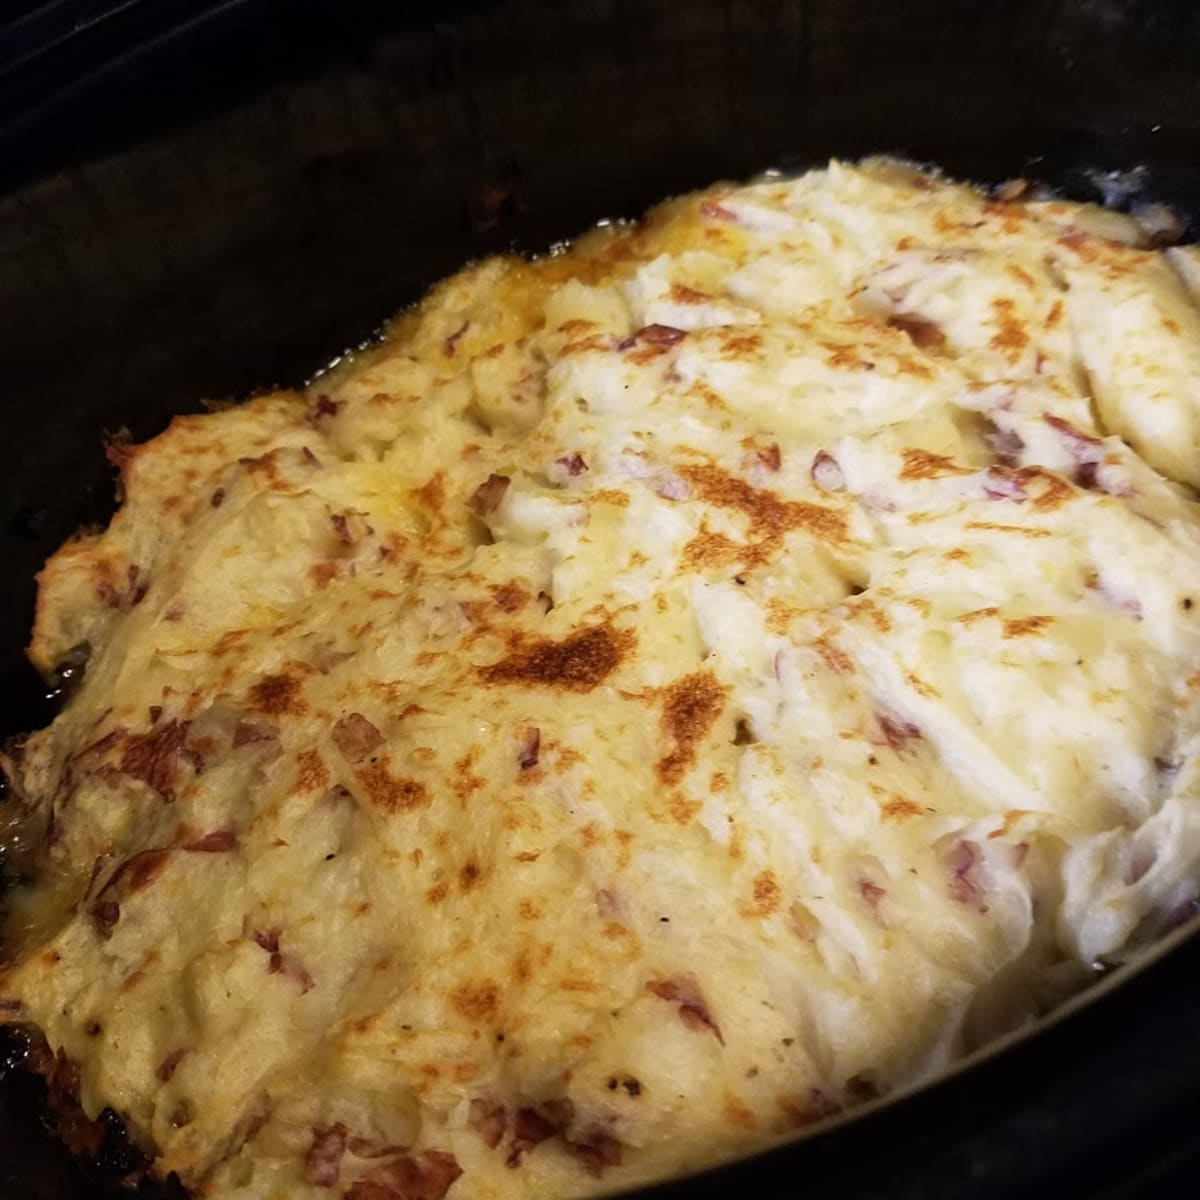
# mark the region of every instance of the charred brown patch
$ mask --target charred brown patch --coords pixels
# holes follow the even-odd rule
[[[662,782],[673,784],[680,780],[695,761],[698,743],[709,733],[724,707],[726,690],[711,672],[697,672],[678,680],[664,690],[660,730],[673,748],[657,762],[656,771]]]
[[[848,531],[844,516],[832,509],[802,501],[785,501],[769,490],[759,489],[714,465],[683,466],[679,471],[700,499],[717,507],[738,511],[747,518],[752,545],[746,548],[746,557],[760,561],[778,548],[787,531],[802,529],[821,540],[838,543],[848,540]]]
[[[267,715],[302,715],[307,711],[308,707],[302,696],[302,683],[300,679],[290,674],[281,673],[265,676],[252,687],[250,693],[250,703],[254,710]]]
[[[505,659],[478,670],[483,679],[490,683],[545,687],[580,693],[590,692],[606,680],[619,666],[622,660],[634,648],[635,638],[631,631],[614,629],[608,622],[574,632],[561,641],[518,641],[512,653]]]
[[[484,1023],[494,1020],[499,1011],[501,996],[501,988],[491,979],[461,984],[449,993],[450,1002],[454,1009],[469,1020]]]
[[[1004,638],[1009,639],[1036,634],[1054,622],[1054,617],[1047,615],[1033,615],[1025,617],[1008,619],[1004,620],[1002,628]]]
[[[934,479],[951,476],[972,474],[972,469],[958,466],[949,457],[936,454],[920,448],[907,448],[902,452],[903,464],[899,476],[902,480]]]
[[[1014,314],[1015,304],[1013,300],[1005,298],[996,298],[991,302],[992,314],[992,324],[996,327],[996,332],[989,341],[989,347],[1003,354],[1012,363],[1029,344],[1029,335]]]
[[[428,794],[424,784],[410,778],[393,776],[390,772],[387,756],[380,756],[377,761],[370,761],[359,766],[355,772],[356,778],[372,804],[384,812],[393,813],[411,810],[428,804]]]

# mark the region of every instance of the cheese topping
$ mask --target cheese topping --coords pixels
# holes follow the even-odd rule
[[[891,161],[874,161],[692,195],[541,261],[488,260],[447,281],[384,338],[310,387],[175,422],[147,445],[113,447],[126,500],[108,530],[67,544],[43,571],[32,657],[43,670],[87,661],[80,687],[51,727],[28,738],[10,761],[30,882],[10,895],[0,1015],[36,1028],[77,1070],[85,1113],[111,1108],[162,1174],[213,1200],[435,1200],[575,1197],[691,1170],[763,1146],[861,1099],[924,1080],[966,1050],[1032,1019],[1181,918],[1200,884],[1200,509],[1200,332],[1192,251],[1154,251],[1132,219],[1060,201],[1003,202]]]

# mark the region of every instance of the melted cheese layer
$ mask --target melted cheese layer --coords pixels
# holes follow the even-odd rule
[[[1067,202],[1006,203],[892,162],[871,161],[689,196],[541,262],[492,259],[451,278],[370,348],[311,387],[176,422],[147,445],[116,448],[126,499],[107,532],[72,541],[44,569],[31,656],[41,668],[90,653],[82,686],[52,726],[30,737],[10,765],[27,824],[42,836],[31,883],[12,897],[0,1008],[78,1065],[85,1111],[113,1108],[164,1174],[215,1200],[433,1200],[574,1197],[689,1170],[766,1145],[859,1099],[921,1081],[966,1050],[1028,1021],[1161,932],[1195,899],[1200,873],[1200,510],[1200,332],[1189,253],[1148,250],[1134,221]]]

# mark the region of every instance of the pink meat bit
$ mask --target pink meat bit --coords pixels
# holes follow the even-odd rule
[[[493,473],[479,486],[467,501],[468,508],[478,516],[485,516],[494,512],[502,500],[512,480],[505,476]]]
[[[726,1043],[718,1024],[712,1016],[695,980],[687,977],[666,980],[651,980],[646,983],[647,990],[664,1000],[678,1004],[680,1021],[688,1028],[698,1032],[711,1032],[722,1046]]]
[[[603,888],[596,892],[596,905],[599,915],[608,920],[614,920],[622,918],[625,914],[624,907],[616,893],[609,889]]]
[[[508,1121],[507,1112],[503,1106],[491,1104],[479,1098],[471,1100],[468,1122],[471,1129],[478,1133],[482,1141],[491,1149],[495,1149],[505,1137]]]
[[[443,345],[443,351],[446,357],[455,357],[458,342],[468,330],[470,326],[469,320],[464,320],[457,330],[445,339]]]
[[[346,760],[351,763],[359,763],[369,757],[384,741],[383,735],[373,723],[360,713],[351,712],[337,721],[333,726],[331,736],[336,747]]]
[[[873,740],[874,744],[885,744],[897,752],[903,751],[913,739],[919,739],[923,736],[919,726],[902,719],[884,714],[877,714],[877,720],[882,741]]]
[[[539,764],[541,735],[539,727],[529,726],[521,733],[518,755],[518,766],[522,771],[531,769]]]
[[[331,1189],[338,1184],[341,1162],[347,1146],[347,1128],[339,1122],[330,1127],[313,1129],[313,1140],[305,1160],[305,1180],[318,1187]]]
[[[608,1167],[621,1165],[623,1145],[612,1136],[602,1132],[593,1132],[580,1141],[567,1141],[568,1149],[581,1163],[586,1171],[595,1178],[600,1178]]]
[[[218,853],[231,851],[238,846],[238,836],[233,830],[221,829],[209,833],[191,842],[184,844],[182,848],[187,852],[204,853]]]
[[[345,1193],[346,1200],[442,1200],[451,1186],[461,1176],[462,1171],[453,1155],[445,1151],[429,1150],[413,1154],[406,1154],[372,1169]]]
[[[881,901],[886,897],[887,893],[885,888],[863,877],[859,882],[859,890],[862,897],[878,919]]]
[[[1020,454],[1026,448],[1023,439],[1014,431],[991,423],[984,435],[985,442],[1000,464],[1006,466],[1014,466],[1019,460]]]
[[[575,477],[589,470],[588,464],[580,453],[576,452],[556,458],[555,463],[563,468],[569,476]]]
[[[652,323],[637,330],[617,344],[617,351],[625,351],[640,343],[662,348],[670,347],[686,337],[686,330],[659,323]]]
[[[823,450],[818,450],[810,469],[811,476],[817,487],[826,492],[839,491],[845,489],[845,479],[840,466],[834,457]]]
[[[950,877],[948,888],[951,898],[958,902],[972,907],[982,914],[990,911],[984,898],[987,888],[981,877],[983,861],[981,850],[977,843],[966,839],[957,839],[947,861]]]
[[[699,209],[702,215],[711,219],[732,222],[736,223],[738,219],[735,213],[715,200],[706,198],[700,202]]]
[[[566,1129],[574,1118],[574,1108],[570,1101],[565,1099],[548,1101],[536,1107],[521,1108],[516,1111],[513,1120],[512,1145],[505,1165],[516,1167],[528,1152],[538,1145]]]
[[[1091,572],[1085,580],[1085,584],[1089,589],[1097,591],[1110,606],[1119,611],[1126,612],[1136,620],[1142,620],[1143,610],[1139,599],[1112,586],[1098,572]]]
[[[1024,482],[1019,473],[1012,473],[1000,467],[988,467],[981,482],[984,498],[991,500],[1009,500],[1021,502],[1028,498]]]

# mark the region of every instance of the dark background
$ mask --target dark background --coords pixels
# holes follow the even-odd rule
[[[800,168],[833,155],[894,150],[985,181],[1032,173],[1081,198],[1095,198],[1090,169],[1145,167],[1142,197],[1167,199],[1193,221],[1200,211],[1200,7],[1180,0],[813,0],[689,3],[678,0],[516,0],[508,4],[135,0],[59,0],[0,9],[0,399],[6,419],[0,487],[0,547],[8,582],[0,596],[0,731],[11,733],[43,723],[53,709],[20,651],[30,626],[34,574],[55,546],[86,522],[108,518],[114,486],[100,448],[105,430],[150,436],[175,412],[303,379],[466,259],[509,246],[535,250],[607,216],[631,216],[666,194],[775,166]],[[831,1197],[937,1197],[1198,1195],[1200,951],[1190,942],[1098,1003],[971,1073],[840,1131],[674,1191],[680,1197],[818,1190]],[[0,1090],[0,1197],[76,1197],[74,1174],[37,1139],[34,1094],[11,1082]]]

